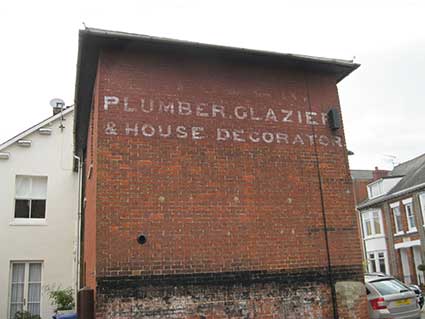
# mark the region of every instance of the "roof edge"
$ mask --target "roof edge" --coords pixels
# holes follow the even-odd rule
[[[338,65],[351,68],[354,70],[360,66],[360,64],[356,63],[352,60],[329,58],[306,55],[290,53],[282,53],[274,51],[252,49],[241,47],[237,47],[213,44],[197,42],[192,41],[152,36],[148,35],[109,30],[97,28],[88,28],[80,30],[80,34],[90,34],[100,36],[100,37],[121,39],[150,41],[154,42],[190,46],[194,47],[215,49],[233,51],[245,52],[254,54],[279,56],[301,61],[305,61],[335,65]]]
[[[8,140],[7,140],[1,144],[0,145],[0,151],[1,151],[13,144],[20,139],[34,132],[40,128],[52,122],[69,113],[74,110],[74,106],[71,106],[67,108],[62,112],[49,117],[46,119],[18,134]]]
[[[382,203],[388,200],[401,196],[405,195],[425,187],[425,183],[421,183],[421,184],[416,185],[399,191],[391,194],[385,195],[384,195],[380,198],[373,199],[366,202],[360,204],[355,207],[359,210],[362,210],[366,208],[369,208]]]

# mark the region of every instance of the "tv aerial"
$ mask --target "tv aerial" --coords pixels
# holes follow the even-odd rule
[[[59,113],[59,111],[61,115],[60,124],[59,128],[63,131],[63,130],[65,127],[63,124],[64,119],[63,114],[63,110],[65,107],[65,103],[62,99],[58,98],[53,98],[49,103],[50,105],[53,109],[53,114],[55,115]]]

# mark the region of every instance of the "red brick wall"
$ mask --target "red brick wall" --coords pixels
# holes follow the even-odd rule
[[[322,115],[332,106],[340,108],[334,77],[328,74],[310,73],[281,66],[225,60],[218,57],[204,58],[190,55],[105,50],[100,57],[93,124],[98,130],[95,152],[96,190],[88,195],[88,203],[96,202],[96,275],[98,282],[114,276],[173,276],[187,274],[214,274],[221,278],[220,273],[266,272],[279,273],[302,269],[303,274],[326,269],[328,262],[326,239],[323,231],[325,218],[328,226],[328,243],[332,264],[347,279],[360,280],[361,256],[355,217],[352,190],[342,128],[335,133],[328,128]],[[147,244],[139,245],[135,239],[140,232],[147,236]],[[166,104],[173,103],[175,113],[157,111]],[[318,276],[313,286],[322,287],[328,276]],[[113,287],[106,285],[98,296],[108,295]],[[159,137],[159,124],[165,136],[171,126],[171,137]],[[329,313],[331,303],[322,304],[322,313]],[[361,305],[355,312],[362,318],[364,312]],[[329,289],[325,289],[322,299],[329,299]],[[147,112],[151,99],[155,111]],[[101,315],[105,305],[101,303],[97,305]],[[106,111],[104,96],[120,98],[109,98]],[[109,316],[118,318],[122,312]],[[340,304],[339,310],[343,313],[344,305]],[[192,109],[188,116],[188,102]]]
[[[370,182],[371,184],[371,180],[366,180],[354,179],[353,182],[354,198],[356,206],[358,204],[359,204],[368,198],[367,186]]]

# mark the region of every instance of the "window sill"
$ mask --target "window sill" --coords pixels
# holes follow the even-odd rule
[[[8,224],[11,226],[46,226],[48,225],[46,220],[44,219],[40,220],[14,220]]]
[[[415,228],[411,228],[413,229],[409,229],[406,233],[413,233],[417,232],[417,229]]]
[[[382,238],[386,237],[382,234],[378,234],[380,235],[375,235],[369,236],[364,238],[364,240],[368,240]]]
[[[401,231],[396,233],[395,232],[394,236],[400,236],[405,234],[405,232],[403,231]]]

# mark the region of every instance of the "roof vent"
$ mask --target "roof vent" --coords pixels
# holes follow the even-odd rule
[[[6,152],[0,152],[0,158],[1,160],[5,160],[9,159],[10,155],[10,153]]]
[[[50,128],[41,128],[37,131],[39,131],[39,134],[44,135],[51,135],[52,133],[52,129]]]
[[[17,143],[20,146],[26,147],[30,147],[32,142],[31,140],[26,140],[20,139],[22,140],[18,140]]]

